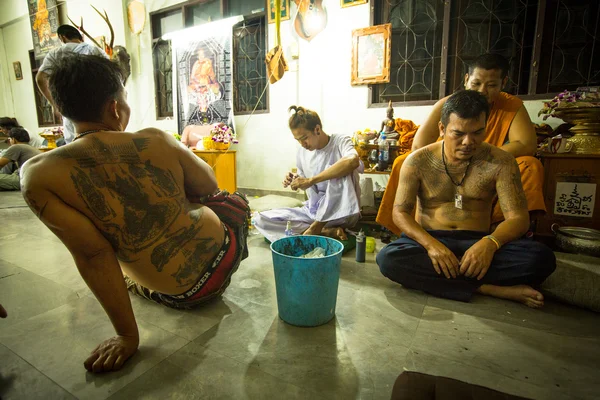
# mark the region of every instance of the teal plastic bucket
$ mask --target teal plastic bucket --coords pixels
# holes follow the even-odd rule
[[[282,320],[293,325],[310,327],[325,324],[335,316],[335,311],[343,247],[342,243],[334,239],[318,236],[293,236],[280,239],[271,244],[279,315]],[[317,247],[325,248],[325,256],[320,258],[299,258]]]

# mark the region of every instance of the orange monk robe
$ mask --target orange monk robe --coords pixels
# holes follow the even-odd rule
[[[491,108],[486,127],[486,137],[485,142],[500,147],[508,141],[508,131],[515,116],[523,104],[522,100],[506,93],[502,92]],[[543,195],[543,166],[539,160],[530,156],[516,158],[520,170],[523,187],[527,200],[529,211],[546,211]],[[389,181],[383,196],[376,220],[380,224],[398,235],[402,232],[395,225],[393,221],[393,207],[398,186],[401,167],[409,152],[396,158],[393,165]],[[504,219],[500,206],[496,201],[493,207],[491,222],[496,223]]]
[[[414,122],[410,120],[405,120],[398,117],[395,121],[395,130],[399,135],[399,145],[401,152],[410,151],[415,134],[420,126],[414,124]]]

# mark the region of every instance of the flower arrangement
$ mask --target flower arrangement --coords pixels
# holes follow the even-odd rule
[[[581,96],[581,94],[577,92],[570,92],[566,90],[564,92],[560,93],[556,96],[549,102],[544,102],[544,107],[539,111],[538,116],[544,114],[543,120],[545,120],[552,115],[554,118],[554,111],[558,108],[568,106],[568,103],[575,103]]]
[[[210,132],[211,138],[213,142],[227,144],[233,143],[234,144],[238,143],[237,136],[233,131],[227,124],[221,122],[219,123],[215,123],[212,128]]]
[[[376,130],[367,128],[365,130],[361,131],[360,130],[355,132],[353,137],[355,144],[359,144],[357,143],[362,142],[368,143],[371,140],[375,139],[377,137],[378,133]]]
[[[55,127],[47,128],[42,131],[42,132],[38,134],[43,137],[45,136],[43,135],[49,135],[57,137],[62,137],[63,135],[63,126],[57,126]]]
[[[553,117],[560,118],[555,112],[570,108],[595,108],[600,106],[600,94],[597,87],[591,88],[578,88],[577,91],[571,92],[566,90],[556,96],[550,102],[544,102],[544,107],[539,111],[538,116],[544,114],[544,120],[551,116]]]

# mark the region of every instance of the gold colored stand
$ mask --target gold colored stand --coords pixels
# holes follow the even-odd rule
[[[600,107],[565,107],[554,111],[554,115],[564,121],[576,125],[569,129],[573,136],[567,140],[573,144],[573,149],[571,152],[577,154],[600,154]]]
[[[53,134],[49,133],[42,133],[38,135],[47,140],[47,149],[53,149],[57,148],[56,140],[57,140],[62,136],[57,136]]]

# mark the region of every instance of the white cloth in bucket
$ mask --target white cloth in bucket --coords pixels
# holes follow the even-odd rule
[[[326,250],[321,247],[317,247],[305,255],[300,256],[300,258],[321,258],[325,256],[326,254]]]

